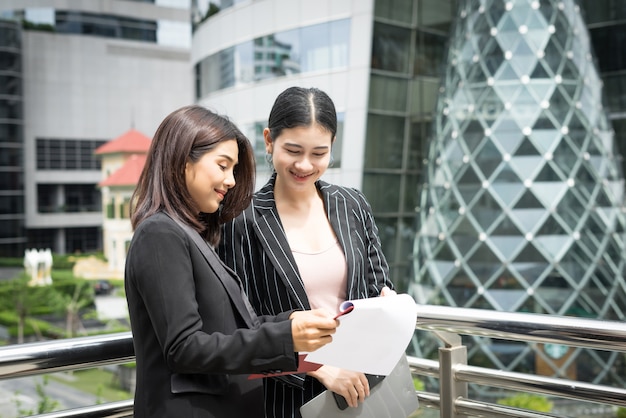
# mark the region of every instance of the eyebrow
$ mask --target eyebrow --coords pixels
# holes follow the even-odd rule
[[[304,148],[302,145],[294,143],[288,143],[288,142],[283,145],[286,146],[287,146],[299,148]],[[315,149],[329,149],[329,146],[321,145],[323,146],[319,146],[313,148]]]
[[[230,156],[226,154],[222,154],[218,155],[218,159],[219,157],[229,160],[231,163],[235,163],[235,160]]]

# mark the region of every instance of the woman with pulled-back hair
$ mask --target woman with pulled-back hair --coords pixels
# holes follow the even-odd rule
[[[321,309],[303,312],[292,310],[273,316],[257,316],[245,298],[239,278],[218,259],[213,247],[219,241],[221,224],[234,218],[248,205],[253,192],[255,164],[250,142],[228,119],[200,106],[193,105],[176,110],[165,118],[155,133],[132,202],[131,222],[134,230],[126,261],[125,282],[137,367],[134,418],[189,417],[206,418],[263,417],[263,399],[260,381],[248,379],[248,374],[298,369],[298,351],[310,352],[330,342],[337,324],[330,313]]]
[[[222,241],[218,247],[219,256],[243,279],[249,298],[258,313],[275,314],[292,309],[322,308],[336,313],[343,301],[391,294],[395,294],[370,206],[363,194],[355,189],[327,183],[320,179],[330,165],[332,148],[337,132],[337,118],[334,104],[326,93],[316,88],[290,87],[278,95],[270,112],[268,124],[263,133],[268,160],[272,162],[274,171],[270,179],[254,196],[251,205],[233,221],[224,225]],[[343,396],[350,407],[355,407],[369,395],[369,384],[364,374],[324,365],[317,370],[303,374],[265,378],[266,414],[268,418],[301,417],[299,407],[326,389]]]

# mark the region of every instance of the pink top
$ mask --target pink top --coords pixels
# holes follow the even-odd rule
[[[338,242],[336,241],[328,248],[316,253],[307,253],[295,250],[292,251],[294,257],[304,284],[307,295],[312,309],[320,308],[324,308],[333,314],[338,312],[340,304],[346,300],[347,280],[347,266],[345,256]]]

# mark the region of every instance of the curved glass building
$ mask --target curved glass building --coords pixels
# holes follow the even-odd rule
[[[470,0],[459,3],[426,159],[427,164],[420,196],[419,230],[414,244],[416,278],[410,289],[418,302],[502,311],[566,315],[615,320],[626,319],[624,176],[608,114],[603,104],[603,91],[588,33],[577,4],[572,0],[529,1]],[[616,354],[600,354],[591,350],[520,343],[516,345],[477,337],[468,354],[470,363],[498,368],[588,379],[596,383],[624,384],[623,359]],[[414,348],[424,356],[431,356],[436,348],[431,340],[419,338]]]

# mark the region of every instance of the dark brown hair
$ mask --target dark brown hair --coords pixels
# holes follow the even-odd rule
[[[250,204],[255,185],[255,164],[253,151],[250,142],[228,118],[217,114],[199,105],[192,105],[178,109],[167,116],[158,127],[151,144],[143,170],[132,198],[133,205],[131,215],[133,231],[145,219],[155,213],[161,211],[190,225],[212,244],[216,245],[220,237],[220,225],[233,219]],[[219,210],[214,213],[201,213],[199,217],[195,210],[195,205],[186,187],[185,168],[187,162],[196,162],[207,152],[211,151],[221,142],[235,139],[238,146],[238,164],[233,172],[236,184],[226,195]]]
[[[299,127],[307,127],[317,123],[331,134],[331,140],[334,142],[337,130],[337,119],[336,110],[333,102],[329,96],[323,91],[317,88],[289,87],[277,96],[269,115],[268,126],[272,141],[279,136],[284,129]]]

